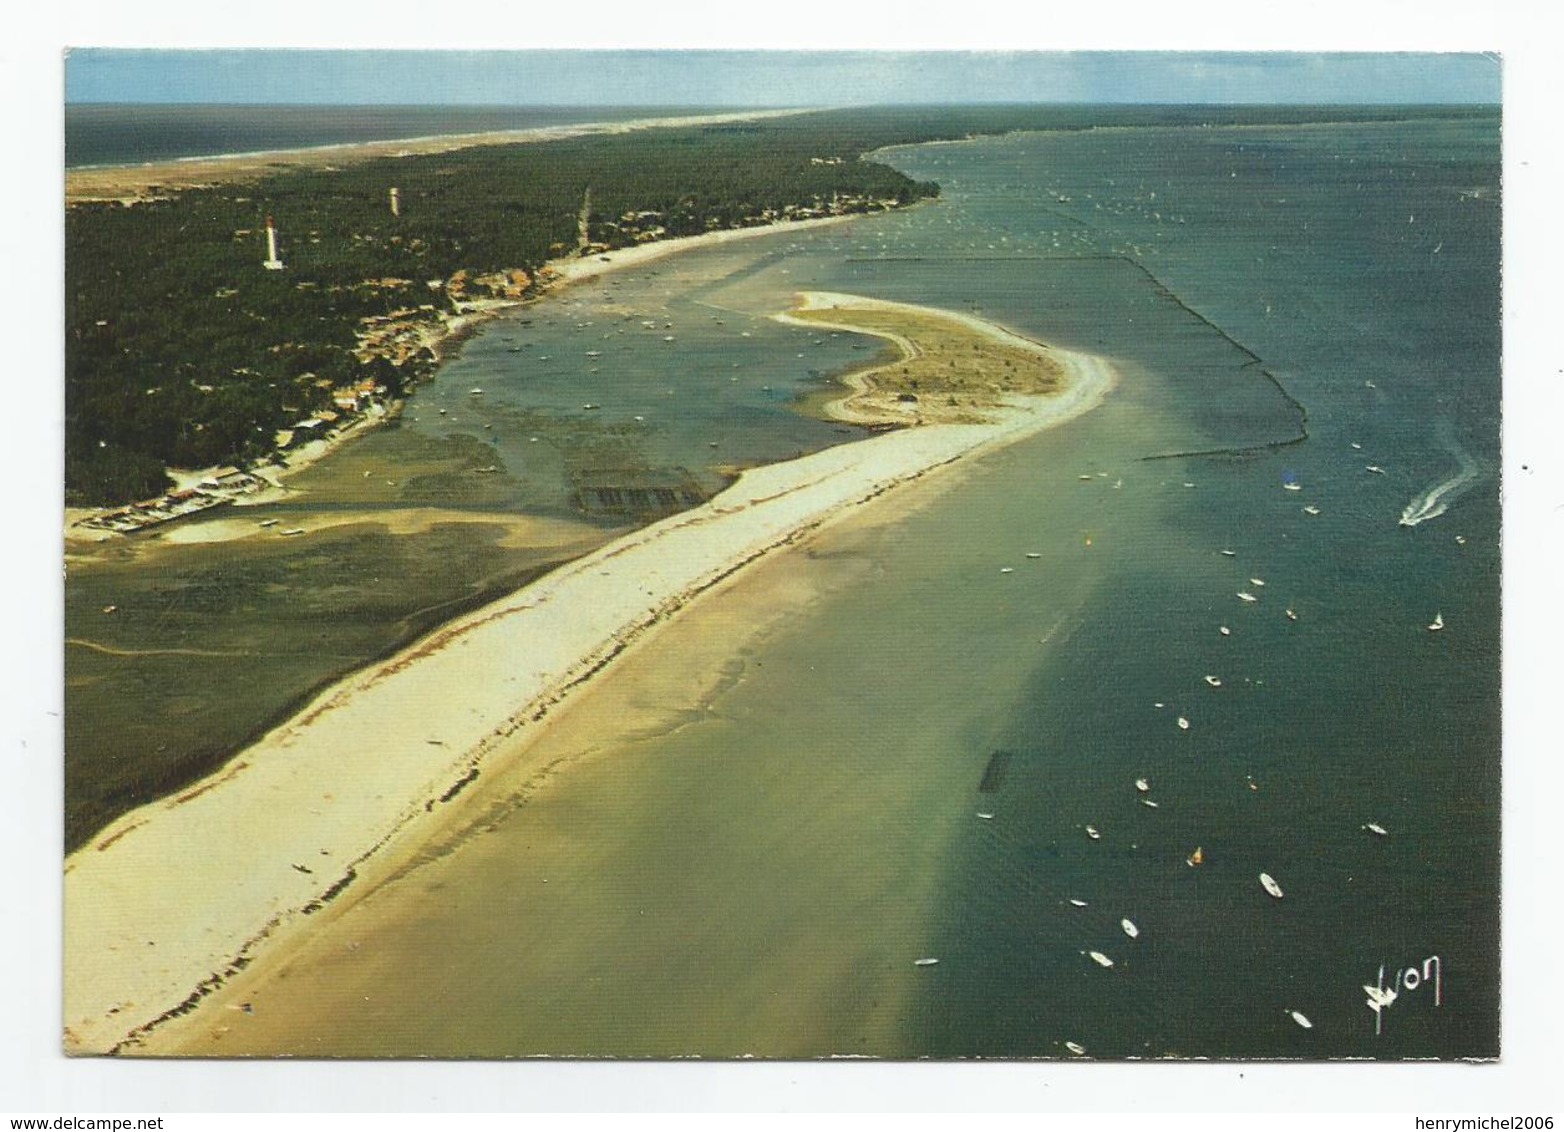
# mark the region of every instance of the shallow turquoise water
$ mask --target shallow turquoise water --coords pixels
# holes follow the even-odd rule
[[[968,768],[971,790],[934,803],[931,819],[961,812],[925,937],[905,944],[941,956],[939,968],[889,973],[916,1005],[891,1054],[1062,1056],[1067,1039],[1100,1056],[1330,1057],[1481,1056],[1497,1052],[1498,892],[1498,123],[1470,121],[1225,130],[1119,130],[1011,137],[900,150],[887,156],[911,176],[941,180],[944,198],[917,210],[745,248],[695,254],[573,296],[524,328],[486,332],[417,404],[459,398],[469,380],[503,386],[510,346],[550,354],[513,387],[530,412],[617,420],[642,456],[712,475],[711,440],[758,459],[841,439],[786,412],[785,401],[852,357],[852,336],[824,340],[759,319],[811,286],[970,311],[1036,337],[1110,356],[1126,379],[1104,410],[992,458],[872,552],[874,593],[838,593],[768,651],[766,679],[777,691],[721,733],[720,746],[800,763],[840,740],[820,699],[890,662],[897,676],[879,698],[843,706],[899,722],[854,735],[852,758],[883,766],[909,751],[905,713],[916,702],[919,740]],[[1408,989],[1376,1030],[1361,984],[1438,955],[1442,997]],[[1429,522],[1400,526],[1404,507],[1459,471],[1465,459],[1481,472]],[[1013,752],[1001,781],[978,791],[992,752]],[[970,693],[977,686],[1019,688],[1005,709]],[[625,1052],[679,1052],[632,1029]],[[862,852],[863,828],[840,828],[841,853]],[[1259,873],[1275,875],[1287,896],[1266,896]],[[712,740],[670,739],[669,756]]]
[[[607,737],[539,801],[507,807],[476,837],[401,880],[405,911],[364,946],[378,967],[326,959],[330,999],[309,1002],[310,1051],[362,1053],[1066,1056],[1067,1041],[1101,1057],[1459,1057],[1497,1053],[1499,942],[1498,120],[1206,130],[1120,129],[908,148],[886,155],[908,174],[942,181],[942,200],[906,212],[681,256],[562,294],[477,336],[407,408],[410,435],[475,437],[495,452],[496,482],[517,509],[564,513],[579,465],[684,469],[709,491],[736,466],[854,438],[789,407],[867,344],[767,322],[799,289],[827,288],[975,313],[1037,338],[1109,356],[1122,384],[1099,410],[975,463],[895,529],[823,536],[808,569],[847,578],[736,663],[743,676],[667,734]],[[1361,986],[1438,955],[1440,990],[1407,987],[1377,1025]],[[532,837],[570,831],[571,890],[544,893],[527,856]],[[1443,482],[1447,511],[1409,527],[1401,515]],[[579,957],[548,934],[555,913],[592,939]],[[420,970],[389,1005],[368,995],[409,962]],[[758,1004],[750,1031],[722,997],[736,983]]]

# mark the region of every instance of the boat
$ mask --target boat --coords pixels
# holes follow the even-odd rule
[[[594,403],[586,403],[582,406],[585,411],[597,410],[601,407]]]
[[[1289,608],[1284,611],[1288,619],[1293,621],[1297,621],[1298,617],[1294,610]]]
[[[1037,552],[1029,552],[1024,555],[1028,559],[1037,559],[1041,558],[1041,554]]]
[[[995,816],[993,812],[984,811],[980,811],[975,814],[979,819],[986,820],[992,820]]]
[[[283,536],[293,536],[305,534],[304,528],[292,528],[280,531],[279,534]]]
[[[1139,929],[1132,921],[1124,917],[1121,921],[1121,927],[1127,936],[1131,938],[1136,938],[1139,934]]]
[[[586,352],[585,351],[585,356],[591,358],[601,357],[601,351],[591,350]]]
[[[1311,516],[1316,516],[1320,514],[1320,508],[1310,505],[1302,507],[1303,512]]]
[[[1368,822],[1362,828],[1380,837],[1388,836],[1387,830],[1382,826],[1374,822]]]
[[[1263,872],[1259,874],[1259,879],[1262,886],[1268,894],[1275,898],[1282,898],[1284,894],[1277,882],[1267,873]]]
[[[271,518],[260,521],[259,526],[262,528],[268,528],[276,525],[281,521],[276,518]],[[366,476],[370,473],[365,472]]]
[[[1149,781],[1144,778],[1138,778],[1135,782],[1136,790],[1142,793],[1150,792]]]
[[[1205,683],[1214,688],[1222,686],[1222,679],[1210,674],[1204,676]]]
[[[1287,482],[1283,484],[1283,489],[1291,491],[1299,491],[1302,489],[1300,484],[1296,482]]]
[[[116,612],[118,607],[114,604],[103,606],[102,613],[107,614],[112,614]]]
[[[1219,633],[1224,636],[1228,636],[1231,635],[1231,629],[1224,625],[1219,627]]]
[[[1074,898],[1070,898],[1069,902],[1072,906],[1083,908],[1089,906],[1086,901]]]
[[[1198,846],[1186,859],[1186,864],[1192,867],[1197,867],[1203,864],[1204,860],[1203,849]]]
[[[1427,626],[1429,631],[1440,631],[1445,627],[1441,613],[1436,614],[1435,620]]]
[[[1254,595],[1245,591],[1240,591],[1237,595],[1241,600],[1252,603],[1258,600]]]
[[[1289,1013],[1291,1018],[1301,1027],[1307,1029],[1312,1029],[1312,1023],[1307,1017],[1297,1010],[1290,1010]]]
[[[1353,442],[1349,445],[1355,450],[1361,450],[1362,447],[1360,443]]]
[[[1014,567],[1002,567],[999,572],[1002,574],[1008,574],[1014,572]]]
[[[1086,1052],[1085,1047],[1073,1041],[1067,1041],[1063,1043],[1067,1050],[1073,1054],[1080,1056],[1085,1055]]]
[[[934,957],[925,957],[914,960],[914,965],[920,967],[927,967],[939,964],[939,959]]]
[[[1100,833],[1093,825],[1086,825],[1084,828],[1087,835],[1090,839],[1097,840],[1101,837]]]
[[[1236,552],[1230,549],[1223,549],[1218,552],[1225,556],[1231,557],[1236,556]]]
[[[1089,957],[1100,966],[1104,968],[1110,968],[1114,965],[1113,960],[1100,951],[1093,950],[1088,952]]]
[[[1180,716],[1177,720],[1178,727],[1182,730],[1187,730],[1190,728],[1190,724],[1187,718]]]
[[[469,391],[472,396],[480,396],[484,394],[484,390],[479,387],[474,387]]]
[[[1149,808],[1159,808],[1159,804],[1151,799],[1142,797],[1140,800],[1141,804]]]
[[[1263,588],[1266,584],[1264,580],[1257,578],[1251,578],[1250,581],[1252,585]]]
[[[1371,473],[1385,475],[1385,471],[1382,467],[1375,465],[1368,465],[1365,470]]]
[[[1079,481],[1089,481],[1093,479],[1092,475],[1087,474],[1083,474],[1078,476]]]

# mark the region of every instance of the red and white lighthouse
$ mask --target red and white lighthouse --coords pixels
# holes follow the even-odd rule
[[[276,228],[272,217],[268,215],[266,219],[267,249],[268,257],[262,265],[269,270],[282,270],[285,266],[278,256],[277,247]]]

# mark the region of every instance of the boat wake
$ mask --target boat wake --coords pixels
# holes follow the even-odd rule
[[[1436,432],[1444,446],[1457,460],[1459,469],[1455,474],[1437,483],[1412,499],[1404,508],[1399,523],[1403,526],[1414,526],[1444,514],[1452,501],[1467,490],[1483,476],[1482,465],[1456,442],[1453,428],[1448,421],[1442,421]]]

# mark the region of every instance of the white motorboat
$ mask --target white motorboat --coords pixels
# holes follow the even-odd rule
[[[1222,680],[1216,676],[1208,674],[1204,676],[1204,680],[1209,686],[1214,688],[1222,686]]]
[[[1366,830],[1380,837],[1388,836],[1388,831],[1382,826],[1374,822],[1368,822],[1362,827]]]
[[[1277,882],[1267,873],[1262,872],[1259,875],[1260,882],[1267,893],[1273,897],[1280,899],[1284,895],[1283,891]]]
[[[1312,1022],[1303,1014],[1296,1010],[1290,1010],[1289,1013],[1291,1018],[1301,1027],[1307,1029],[1312,1029]]]
[[[1138,928],[1132,921],[1124,917],[1121,921],[1121,927],[1125,934],[1130,938],[1137,938],[1140,933]]]
[[[1253,603],[1258,601],[1256,596],[1246,591],[1240,591],[1237,595],[1242,601]]]
[[[1100,951],[1093,950],[1088,952],[1089,957],[1100,966],[1104,968],[1110,968],[1114,965],[1113,960]]]

